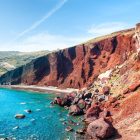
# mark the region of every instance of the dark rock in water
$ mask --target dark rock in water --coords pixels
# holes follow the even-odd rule
[[[83,115],[83,110],[81,109],[76,105],[71,105],[69,108],[69,114],[72,115]]]
[[[23,111],[27,112],[25,113],[29,113],[33,112],[29,109]]]
[[[111,123],[108,122],[103,119],[105,118],[101,118],[99,119],[94,121],[88,125],[87,132],[92,138],[98,138],[103,139],[112,137],[115,133],[115,130]]]
[[[67,111],[69,108],[70,107],[64,106],[64,107]]]
[[[77,135],[78,134],[82,134],[81,135],[85,134],[85,129],[81,128],[83,129],[80,129],[76,130]]]
[[[75,121],[70,120],[67,122],[71,125],[76,125],[78,123],[73,122]]]
[[[68,108],[71,104],[73,100],[74,99],[69,96],[64,96],[66,97],[62,98],[61,106],[68,106]]]
[[[15,130],[19,129],[19,126],[17,126],[12,129]]]
[[[73,131],[73,130],[74,129],[69,126],[64,130],[68,132]]]
[[[53,105],[55,104],[55,101],[51,101],[50,104]]]
[[[68,123],[64,122],[61,124],[65,125]]]
[[[71,93],[70,95],[66,95],[66,96],[62,98],[58,97],[55,98],[53,104],[57,104],[61,106],[65,106],[69,107],[72,103],[74,99],[73,95]]]
[[[61,106],[62,104],[62,99],[60,97],[56,97],[54,100],[54,104],[57,104]]]
[[[16,114],[15,117],[17,119],[21,119],[25,118],[25,115],[23,114]]]

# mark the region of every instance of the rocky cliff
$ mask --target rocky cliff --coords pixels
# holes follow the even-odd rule
[[[3,84],[7,83],[14,84],[25,84],[30,85],[53,86],[57,86],[63,88],[69,87],[76,88],[80,88],[88,86],[92,84],[99,74],[104,72],[126,61],[132,54],[138,50],[139,46],[139,23],[136,28],[131,29],[118,32],[102,37],[94,39],[82,44],[69,48],[51,53],[47,55],[43,56],[31,61],[31,62],[14,70],[8,72],[0,77],[0,83]]]

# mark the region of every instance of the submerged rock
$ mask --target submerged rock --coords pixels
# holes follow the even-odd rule
[[[66,120],[63,118],[61,118],[60,121],[63,122]]]
[[[32,119],[29,121],[34,122],[35,122],[35,119]]]
[[[19,129],[19,126],[17,126],[12,129],[15,130]]]
[[[29,113],[33,112],[29,109],[23,110],[27,113]]]
[[[15,117],[17,119],[21,119],[25,118],[25,115],[23,114],[16,114]]]
[[[77,135],[78,134],[82,134],[81,135],[85,134],[85,129],[81,128],[83,129],[80,129],[76,130]]]
[[[68,132],[73,131],[73,130],[74,129],[69,126],[64,130]]]

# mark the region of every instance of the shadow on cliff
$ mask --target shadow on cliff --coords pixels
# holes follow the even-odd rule
[[[36,60],[34,63],[35,77],[35,81],[37,81],[37,82],[41,80],[44,76],[46,76],[50,74],[50,64],[47,56],[43,57],[45,56],[41,57],[37,59]]]
[[[72,50],[71,55],[72,53],[71,57],[70,55],[71,59],[66,55],[62,52],[59,52],[57,56],[57,63],[58,61],[57,65],[57,69],[58,73],[57,76],[57,80],[62,79],[61,81],[61,85],[67,77],[73,70],[73,64],[71,58],[72,60],[73,59],[77,56],[76,55]]]

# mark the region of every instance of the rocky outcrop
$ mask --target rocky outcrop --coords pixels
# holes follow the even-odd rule
[[[97,120],[96,120],[89,124],[89,125],[87,129],[88,134],[91,136],[92,136],[92,138],[106,139],[111,137],[115,134],[115,130],[112,125],[112,124],[108,122],[102,118],[101,118]]]
[[[44,86],[55,86],[63,88],[70,87],[76,88],[80,88],[88,86],[96,79],[99,74],[104,72],[114,67],[119,64],[122,64],[132,53],[136,51],[136,38],[132,37],[135,35],[135,29],[131,29],[112,34],[108,36],[103,37],[91,40],[86,43],[69,48],[55,52],[53,52],[45,56],[36,59],[27,64],[16,69],[8,72],[0,77],[0,83],[3,84],[13,84],[11,85],[18,84],[37,85]]]

